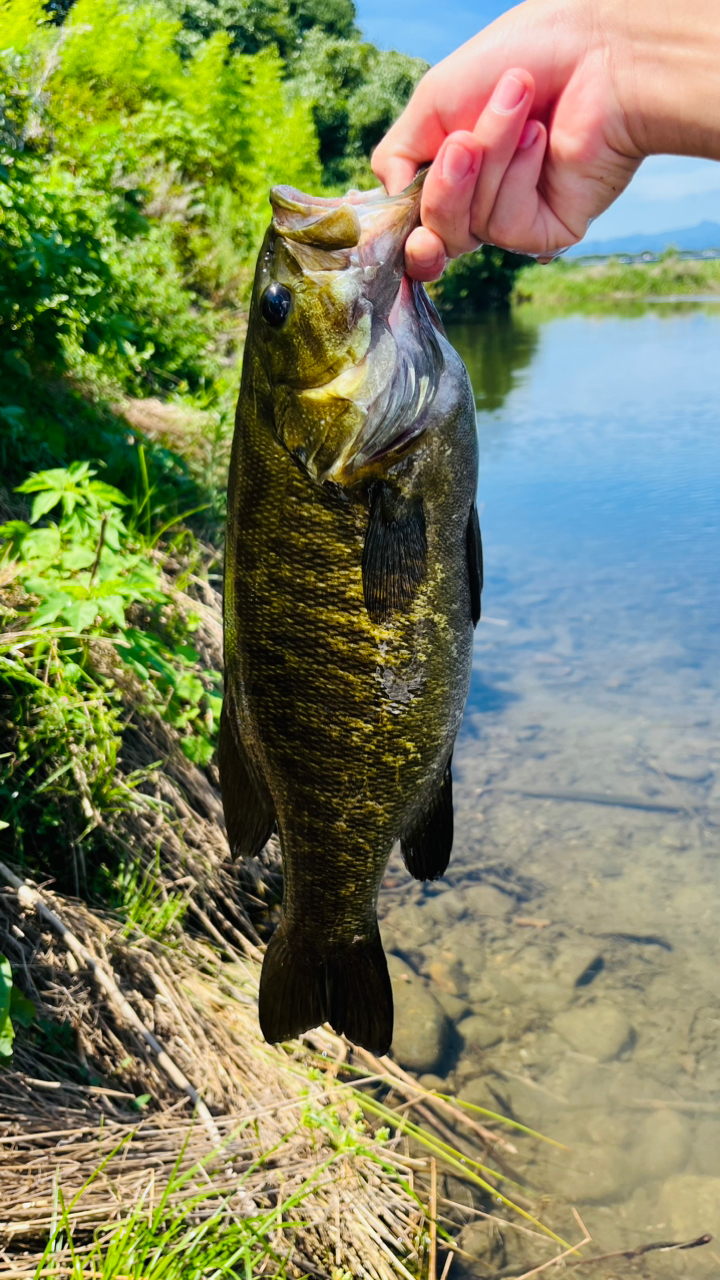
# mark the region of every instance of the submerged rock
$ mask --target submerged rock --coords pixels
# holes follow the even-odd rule
[[[393,1057],[405,1068],[420,1073],[434,1072],[439,1067],[446,1049],[450,1025],[445,1011],[413,970],[397,956],[390,955],[388,961],[395,1005],[395,1027],[392,1046]]]
[[[634,1183],[634,1166],[628,1155],[608,1147],[599,1145],[579,1148],[563,1153],[563,1161],[553,1188],[571,1203],[611,1203],[626,1195]]]
[[[693,1167],[695,1172],[704,1175],[718,1175],[720,1171],[720,1120],[701,1120],[698,1125],[693,1152]]]
[[[613,1005],[599,1002],[588,1006],[572,1008],[555,1016],[554,1027],[573,1049],[599,1061],[608,1061],[614,1059],[630,1040],[632,1031],[631,1025],[623,1013]]]
[[[498,1043],[503,1039],[504,1029],[502,1025],[489,1019],[481,1014],[476,1014],[465,1018],[458,1024],[458,1031],[462,1039],[465,1051],[481,1051]]]
[[[462,898],[466,906],[467,911],[474,917],[487,917],[499,919],[504,919],[514,907],[515,899],[507,895],[490,885],[484,884],[478,884],[462,888]]]
[[[665,1181],[660,1197],[661,1212],[672,1225],[673,1231],[678,1240],[687,1240],[707,1232],[716,1237],[720,1234],[720,1176],[711,1177],[686,1174],[678,1174]]]
[[[439,989],[433,992],[436,998],[443,1008],[452,1022],[457,1022],[469,1012],[470,1006],[466,1000],[450,993]]]
[[[662,1179],[683,1169],[689,1158],[691,1147],[691,1137],[687,1122],[674,1111],[668,1108],[651,1113],[644,1118],[639,1128],[634,1156],[639,1180]],[[716,1153],[716,1168],[720,1166],[720,1147]]]

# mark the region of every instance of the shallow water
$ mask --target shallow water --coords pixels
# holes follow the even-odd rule
[[[515,1163],[533,1205],[546,1192],[545,1221],[578,1239],[569,1206],[575,1204],[598,1245],[608,1250],[720,1231],[720,314],[686,309],[680,314],[557,318],[536,325],[523,316],[454,328],[449,334],[468,365],[476,394],[481,460],[479,497],[487,576],[470,695],[454,758],[456,833],[452,863],[444,880],[426,887],[411,884],[394,858],[381,900],[383,937],[453,1016],[451,1040],[428,1078],[562,1141],[567,1151],[520,1139]],[[598,1264],[592,1275],[720,1276],[720,1244],[690,1253],[649,1255],[642,1262]],[[476,1274],[541,1262],[550,1255],[531,1238],[511,1232],[505,1245],[468,1226],[462,1239],[479,1258]],[[445,1191],[467,1203],[468,1190],[456,1181]]]

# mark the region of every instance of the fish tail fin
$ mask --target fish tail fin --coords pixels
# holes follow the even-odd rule
[[[265,1039],[272,1043],[293,1038],[328,1021],[337,1034],[345,1034],[349,1040],[377,1054],[386,1054],[391,1046],[393,1027],[393,996],[387,965],[376,920],[370,935],[321,951],[310,950],[304,935],[296,932],[283,920],[268,945],[261,974],[259,997],[259,1021]]]

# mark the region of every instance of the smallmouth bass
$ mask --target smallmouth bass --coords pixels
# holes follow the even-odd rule
[[[404,275],[404,241],[420,219],[421,176],[395,199],[379,190],[326,200],[278,186],[271,194],[273,214],[256,269],[230,471],[225,584],[226,691],[220,733],[220,773],[228,836],[234,855],[256,856],[277,824],[284,868],[283,915],[264,957],[259,996],[259,1023],[268,1042],[288,1039],[324,1022],[375,1053],[387,1052],[392,1041],[393,994],[377,923],[377,895],[391,849],[399,838],[407,869],[421,881],[444,874],[453,840],[451,757],[469,686],[474,628],[480,616],[482,553],[475,501],[478,465],[474,402],[466,369],[449,343],[423,287]]]

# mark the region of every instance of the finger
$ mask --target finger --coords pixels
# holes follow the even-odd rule
[[[404,188],[423,164],[433,160],[450,130],[446,129],[441,122],[432,85],[432,71],[420,83],[404,111],[379,144],[372,156],[371,164],[375,174],[385,186],[390,194],[396,194]],[[411,169],[410,179],[406,176]]]
[[[459,131],[452,134],[445,140],[425,180],[422,196],[421,217],[423,226],[434,232],[444,244],[448,255],[454,257],[477,246],[470,232],[470,211],[482,160],[482,148],[471,132]]]
[[[425,282],[437,279],[442,275],[447,259],[444,243],[435,233],[424,227],[418,227],[409,236],[405,249],[406,272],[413,278]]]
[[[536,255],[553,254],[578,239],[552,211],[538,191],[538,187],[547,145],[547,132],[543,125],[534,119],[525,124],[515,155],[504,174],[486,230],[487,240],[503,248]]]
[[[486,230],[496,197],[506,171],[514,155],[533,100],[535,82],[529,72],[516,67],[501,77],[487,106],[480,116],[473,132],[483,148],[483,164],[472,203],[470,225],[478,239],[487,239]]]
[[[381,171],[375,168],[375,157],[373,156],[372,164],[377,177],[383,182],[388,195],[393,196],[403,191],[413,180],[419,166],[412,161],[398,156],[390,157],[386,164],[381,166]]]

